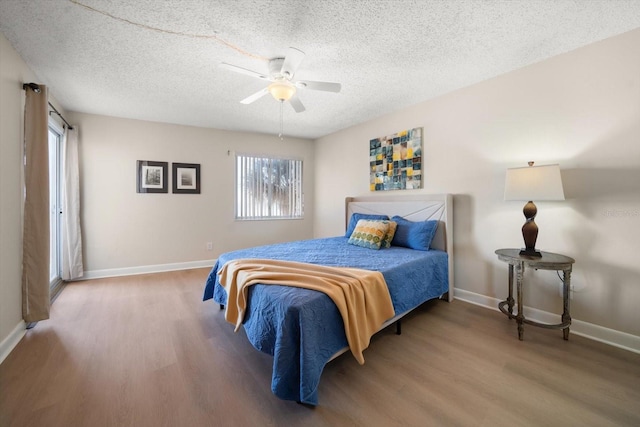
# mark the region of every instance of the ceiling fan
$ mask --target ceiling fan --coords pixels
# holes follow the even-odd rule
[[[268,86],[239,102],[245,104],[249,104],[269,93],[277,100],[282,102],[289,101],[295,111],[299,113],[306,110],[296,93],[298,88],[304,88],[314,90],[338,93],[341,89],[341,84],[337,83],[317,81],[299,80],[293,79],[298,68],[305,56],[305,53],[295,47],[290,47],[285,58],[274,58],[269,61],[269,74],[264,74],[227,63],[221,63],[219,67],[271,82]]]

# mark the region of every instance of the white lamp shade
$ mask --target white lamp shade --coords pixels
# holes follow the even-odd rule
[[[532,166],[507,169],[505,183],[505,187],[504,200],[510,200],[533,201],[543,201],[564,200],[564,195],[559,164],[539,166]]]
[[[276,100],[281,101],[288,101],[296,92],[296,87],[291,84],[287,82],[281,81],[276,81],[268,86],[268,91]]]

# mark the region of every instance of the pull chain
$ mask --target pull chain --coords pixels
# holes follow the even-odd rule
[[[283,140],[283,110],[284,100],[280,100],[280,130],[279,137],[282,142]]]

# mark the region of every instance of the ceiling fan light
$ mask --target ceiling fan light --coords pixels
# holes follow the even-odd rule
[[[277,81],[269,85],[268,88],[269,93],[278,101],[288,101],[296,92],[296,87],[289,83]]]

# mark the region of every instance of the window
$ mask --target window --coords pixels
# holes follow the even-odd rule
[[[236,219],[245,219],[249,220],[262,219],[290,219],[303,217],[303,203],[302,180],[303,164],[302,160],[267,157],[263,156],[236,155]]]

